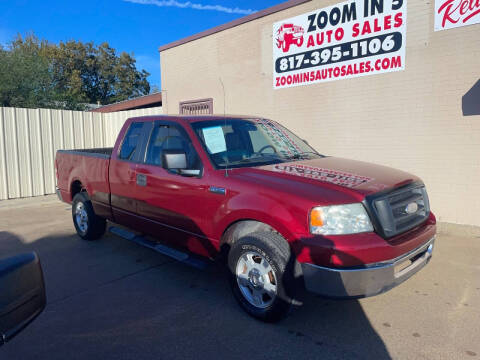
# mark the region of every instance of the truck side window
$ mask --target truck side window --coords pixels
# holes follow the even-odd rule
[[[132,123],[127,132],[124,139],[119,156],[119,159],[126,160],[131,160],[133,159],[141,138],[142,128],[144,124],[143,122],[135,122],[137,123]]]
[[[165,150],[180,150],[186,153],[188,169],[195,170],[199,170],[201,167],[201,163],[197,153],[196,152],[190,139],[187,134],[176,126],[172,125],[156,125],[151,136],[147,151],[146,162],[149,164],[162,166],[162,152]]]

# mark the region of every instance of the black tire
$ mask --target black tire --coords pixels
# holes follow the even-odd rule
[[[72,217],[74,225],[78,235],[83,239],[91,241],[96,240],[102,237],[106,230],[106,220],[96,215],[93,209],[92,203],[89,199],[87,193],[81,192],[75,195],[73,199],[72,206]],[[85,221],[79,220],[79,214],[77,214],[77,207],[81,206],[80,207],[84,210],[84,219],[86,216],[86,228],[85,225]]]
[[[295,277],[295,259],[291,254],[290,247],[286,240],[279,235],[273,232],[254,232],[240,239],[233,244],[228,255],[228,264],[230,280],[234,296],[244,310],[252,316],[260,320],[267,322],[274,322],[283,318],[289,313],[296,298],[299,293],[298,281]],[[257,253],[264,259],[259,259],[259,264],[263,265],[263,261],[266,260],[271,270],[267,274],[270,280],[272,280],[270,273],[273,270],[276,289],[276,296],[271,298],[268,294],[262,296],[262,302],[269,303],[268,305],[256,306],[247,298],[249,290],[252,294],[259,283],[249,276],[249,282],[237,276],[237,266],[242,270],[242,264],[246,275],[248,268],[241,262],[246,260],[253,253]],[[263,283],[267,275],[260,277],[264,279],[260,285],[260,292],[263,291]],[[241,286],[240,283],[246,284],[247,282],[248,286]],[[251,274],[253,270],[248,273]]]

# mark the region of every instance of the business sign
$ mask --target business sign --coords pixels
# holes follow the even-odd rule
[[[405,69],[406,24],[407,0],[351,0],[278,22],[273,25],[273,85],[274,89],[318,83],[403,70]]]
[[[444,30],[459,27],[476,24],[480,23],[480,0],[435,0],[435,31]]]

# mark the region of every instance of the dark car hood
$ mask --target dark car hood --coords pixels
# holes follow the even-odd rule
[[[412,174],[388,167],[364,162],[334,157],[326,157],[317,159],[296,161],[250,168],[235,169],[235,174],[246,179],[250,179],[259,184],[282,189],[286,191],[303,192],[313,195],[318,192],[313,189],[324,188],[351,195],[358,199],[374,193],[398,187],[420,179]]]

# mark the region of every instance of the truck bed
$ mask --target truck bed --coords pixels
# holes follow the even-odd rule
[[[77,155],[88,156],[106,158],[110,158],[111,155],[113,151],[113,147],[111,148],[98,148],[84,149],[62,150],[58,150],[58,153],[63,153]]]
[[[91,149],[58,150],[56,157],[57,181],[57,185],[63,200],[67,202],[71,203],[72,199],[72,187],[77,186],[75,182],[80,182],[82,186],[88,193],[95,207],[98,202],[106,207],[110,206],[109,168],[110,158],[114,148],[94,148]]]

